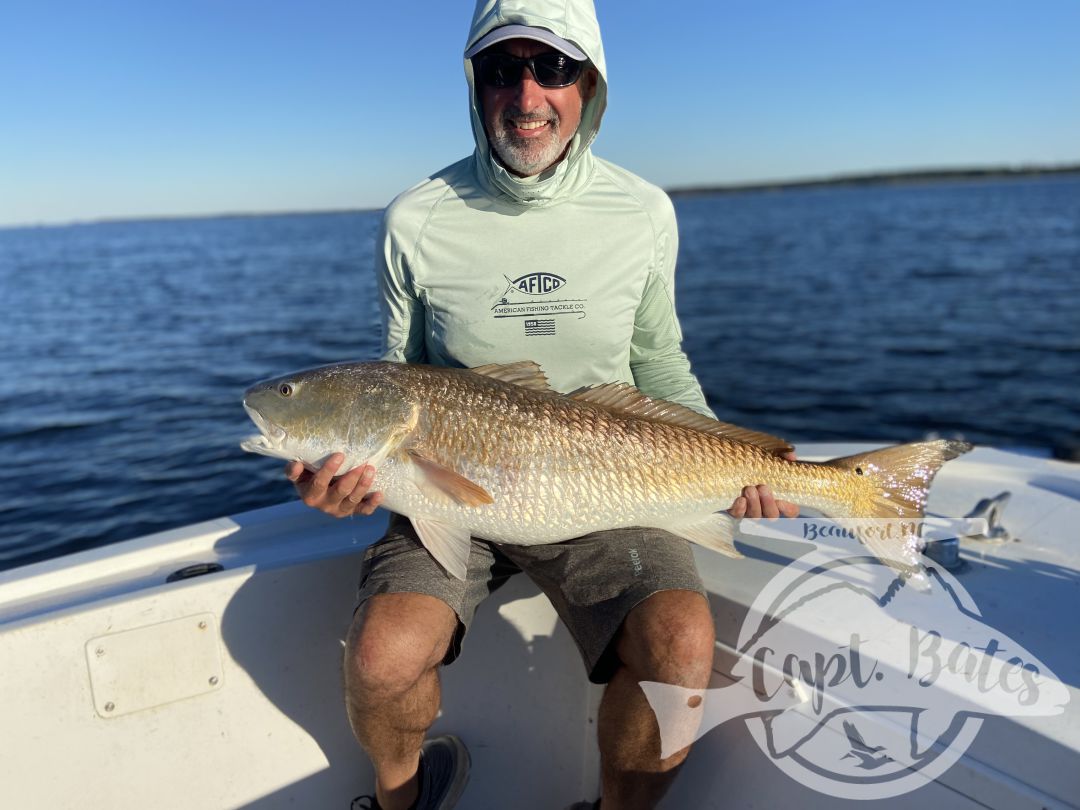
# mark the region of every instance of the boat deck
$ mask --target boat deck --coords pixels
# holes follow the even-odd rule
[[[0,717],[0,774],[5,806],[24,808],[348,808],[351,797],[371,789],[371,770],[349,731],[343,707],[340,662],[362,553],[381,533],[386,517],[334,521],[292,502],[0,573]],[[930,511],[962,516],[981,498],[1013,492],[1003,520],[1016,540],[1005,544],[964,541],[958,579],[977,602],[983,622],[1032,651],[1056,674],[1071,697],[1062,714],[1048,717],[987,717],[963,759],[925,787],[882,803],[893,807],[1069,807],[1080,801],[1080,649],[1074,624],[1080,603],[1080,467],[982,447],[945,467],[931,494]],[[600,688],[588,684],[574,645],[546,600],[525,577],[516,577],[482,606],[459,662],[443,671],[443,708],[434,731],[454,731],[468,743],[474,771],[462,805],[467,808],[559,808],[599,794],[595,731]],[[848,802],[810,789],[783,773],[752,740],[752,719],[727,722],[700,739],[664,808],[774,807],[784,804],[825,808]],[[742,624],[755,598],[778,571],[805,552],[804,544],[754,537],[739,540],[747,559],[735,562],[695,548],[711,600],[719,640],[714,687],[731,685],[730,668]],[[802,457],[815,460],[854,452],[866,446],[816,445],[799,449]],[[222,571],[169,583],[168,575],[193,563],[215,563]]]

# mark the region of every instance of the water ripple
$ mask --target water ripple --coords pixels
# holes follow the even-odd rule
[[[0,282],[5,292],[5,317],[0,324],[0,449],[0,568],[292,498],[279,463],[244,455],[237,443],[252,430],[238,402],[248,383],[298,368],[376,354],[377,297],[370,267],[378,214],[347,214],[163,221],[0,231]],[[920,438],[930,432],[1005,446],[1080,443],[1080,180],[1062,178],[1031,182],[749,193],[675,200],[681,228],[678,297],[686,348],[711,403],[721,417],[800,441],[850,439],[893,442]]]

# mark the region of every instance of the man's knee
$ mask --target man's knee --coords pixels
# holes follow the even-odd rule
[[[353,619],[346,643],[345,668],[346,687],[351,691],[356,689],[379,694],[392,694],[405,692],[417,683],[423,675],[441,662],[456,630],[457,618],[452,609],[439,599],[421,594],[394,593],[376,595],[368,599]]]
[[[707,686],[715,650],[715,631],[707,599],[692,591],[673,590],[657,592],[636,606],[626,618],[618,642],[617,651],[622,664],[630,669],[636,678],[697,687]]]

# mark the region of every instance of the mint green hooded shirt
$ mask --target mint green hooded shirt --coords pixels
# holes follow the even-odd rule
[[[683,350],[673,297],[678,238],[673,206],[664,192],[623,169],[593,156],[590,146],[598,133],[607,98],[606,64],[592,0],[479,0],[465,50],[494,28],[513,23],[545,28],[580,47],[600,74],[596,94],[584,104],[581,121],[565,159],[535,178],[517,178],[494,159],[486,138],[470,60],[464,60],[476,152],[402,193],[387,207],[376,246],[376,270],[382,296],[384,359],[462,367],[533,359],[543,367],[554,390],[567,392],[582,386],[621,381],[634,384],[648,395],[677,402],[712,417]]]

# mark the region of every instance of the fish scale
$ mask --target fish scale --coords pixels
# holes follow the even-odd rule
[[[540,368],[527,362],[470,370],[379,362],[339,364],[296,373],[257,384],[247,391],[244,404],[263,433],[242,445],[250,451],[301,460],[314,469],[336,450],[347,455],[341,472],[367,462],[377,468],[374,487],[384,494],[383,506],[412,518],[423,541],[446,566],[448,550],[471,535],[498,542],[525,545],[560,542],[594,531],[637,525],[664,528],[735,557],[731,529],[712,516],[729,506],[746,485],[768,483],[776,497],[838,517],[907,517],[922,514],[927,488],[940,465],[970,446],[942,440],[905,445],[820,464],[788,460],[777,455],[788,446],[779,439],[704,418],[674,404],[650,399],[628,385],[602,386],[566,396],[545,389]]]
[[[517,397],[489,388],[469,393],[445,390],[445,399],[430,404],[430,425],[467,425],[469,411],[493,416],[489,428],[457,432],[443,428],[420,430],[416,442],[435,451],[437,459],[455,460],[463,475],[487,488],[495,497],[495,504],[474,509],[449,504],[435,513],[441,517],[468,517],[477,535],[508,542],[539,543],[568,538],[621,521],[634,526],[645,518],[659,519],[688,510],[715,511],[725,493],[709,493],[701,462],[709,458],[702,448],[691,449],[704,441],[705,435],[623,418],[595,407],[579,405],[553,395],[520,389]],[[514,525],[511,533],[504,527],[507,521]],[[426,380],[415,381],[422,391]]]

